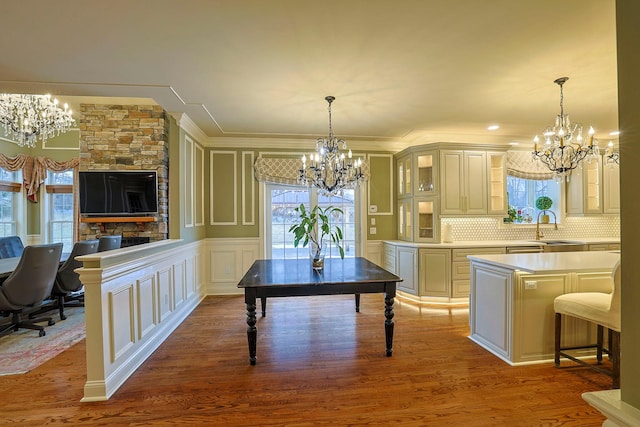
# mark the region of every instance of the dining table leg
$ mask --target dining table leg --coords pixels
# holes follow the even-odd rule
[[[392,355],[393,347],[394,319],[393,321],[394,313],[393,307],[395,292],[390,295],[389,293],[385,293],[385,327],[386,349],[386,356],[389,357]]]
[[[255,295],[250,295],[247,289],[245,292],[245,301],[247,309],[247,333],[249,352],[249,359],[251,366],[256,364],[257,331],[256,324],[256,299]]]

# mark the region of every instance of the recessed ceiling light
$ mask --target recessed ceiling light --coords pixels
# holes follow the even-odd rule
[[[519,145],[519,141],[512,141],[508,143],[508,144],[512,146],[516,146]]]
[[[499,125],[490,125],[487,129],[490,131],[496,130],[499,129]]]
[[[610,132],[609,135],[612,136],[616,136],[620,135],[620,131],[612,131],[614,132]]]

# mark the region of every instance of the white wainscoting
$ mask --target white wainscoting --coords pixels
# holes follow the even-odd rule
[[[221,295],[242,294],[242,292],[237,286],[240,280],[252,264],[259,256],[260,242],[260,238],[208,238],[205,243],[203,257],[205,261],[205,271],[207,276],[206,289],[206,295]]]
[[[162,343],[198,305],[205,296],[203,280],[203,265],[204,241],[183,244],[180,240],[166,240],[147,244],[82,256],[83,267],[77,270],[85,289],[85,303],[87,378],[82,401],[106,401]]]
[[[205,243],[203,257],[205,261],[205,273],[207,278],[206,295],[227,295],[242,294],[242,290],[238,289],[237,284],[255,260],[259,258],[261,242],[260,238],[208,238]],[[365,257],[372,262],[378,265],[382,266],[383,241],[368,241],[365,247],[366,252]]]
[[[377,240],[379,241],[367,241],[366,246],[365,245],[366,251],[365,258],[379,266],[383,266],[383,241]]]

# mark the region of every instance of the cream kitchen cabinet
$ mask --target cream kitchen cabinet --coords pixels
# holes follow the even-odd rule
[[[604,164],[603,165],[602,169],[603,173],[603,213],[609,213],[620,214],[620,174],[619,165],[614,163]]]
[[[449,298],[451,293],[451,249],[419,249],[419,286],[420,296],[440,297]]]
[[[411,153],[398,158],[397,161],[397,168],[398,180],[397,195],[399,199],[412,196],[413,191],[412,190],[412,158]]]
[[[569,180],[566,185],[566,197],[567,205],[566,210],[568,214],[599,214],[606,213],[615,214],[620,212],[620,198],[619,165],[604,165],[600,156],[590,162],[585,160],[573,171]]]
[[[441,215],[480,215],[487,214],[487,154],[483,151],[443,150],[440,153],[441,181],[442,185],[441,204]]]
[[[506,186],[507,179],[506,168],[506,153],[502,152],[487,152],[487,166],[488,188],[488,196],[487,215],[499,215],[503,217],[507,216],[508,206],[508,200]]]
[[[499,215],[506,216],[507,212],[506,173],[506,153],[500,152],[461,150],[442,150],[440,154],[441,186],[441,215]]]
[[[418,295],[418,249],[414,247],[398,246],[396,250],[396,270],[395,274],[401,277],[403,281],[398,283],[398,290],[409,293],[414,295]]]
[[[620,243],[597,243],[595,244],[588,244],[588,250],[591,251],[607,251],[620,250]]]
[[[619,254],[607,253],[597,254],[585,252],[579,257],[574,257],[570,253],[548,254],[533,254],[525,258],[503,258],[499,255],[478,256],[471,259],[471,285],[469,307],[470,339],[511,365],[554,361],[554,316],[553,305],[555,297],[570,292],[611,292],[611,271],[619,258]],[[565,345],[583,345],[595,341],[595,327],[578,319],[569,319],[563,328],[563,340]],[[585,351],[580,356],[588,355]]]
[[[398,239],[411,242],[421,242],[434,243],[440,241],[439,226],[440,224],[438,212],[438,199],[433,197],[414,197],[412,198],[399,199],[398,204]]]
[[[506,247],[492,247],[490,248],[475,248],[453,249],[452,252],[452,283],[451,296],[455,298],[468,298],[470,290],[470,260],[466,257],[475,255],[506,254]]]
[[[419,152],[413,153],[413,170],[415,171],[413,181],[414,185],[413,190],[413,196],[432,196],[438,193],[438,151],[421,151]]]
[[[466,256],[494,254],[506,254],[506,247],[483,247],[451,248],[427,247],[402,243],[384,242],[384,268],[402,277],[404,281],[398,284],[398,290],[415,296],[417,300],[428,303],[465,303],[469,300],[470,284],[470,262]]]

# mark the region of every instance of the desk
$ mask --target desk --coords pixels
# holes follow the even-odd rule
[[[401,282],[401,278],[372,263],[364,258],[331,259],[325,259],[325,268],[321,271],[312,270],[309,259],[293,260],[256,260],[238,284],[238,288],[244,288],[248,327],[247,331],[250,365],[256,365],[257,330],[256,325],[256,298],[279,297],[347,294],[376,293],[384,293],[385,309],[384,307],[385,321],[386,355],[392,356],[394,317],[393,305],[396,292],[396,282]]]

